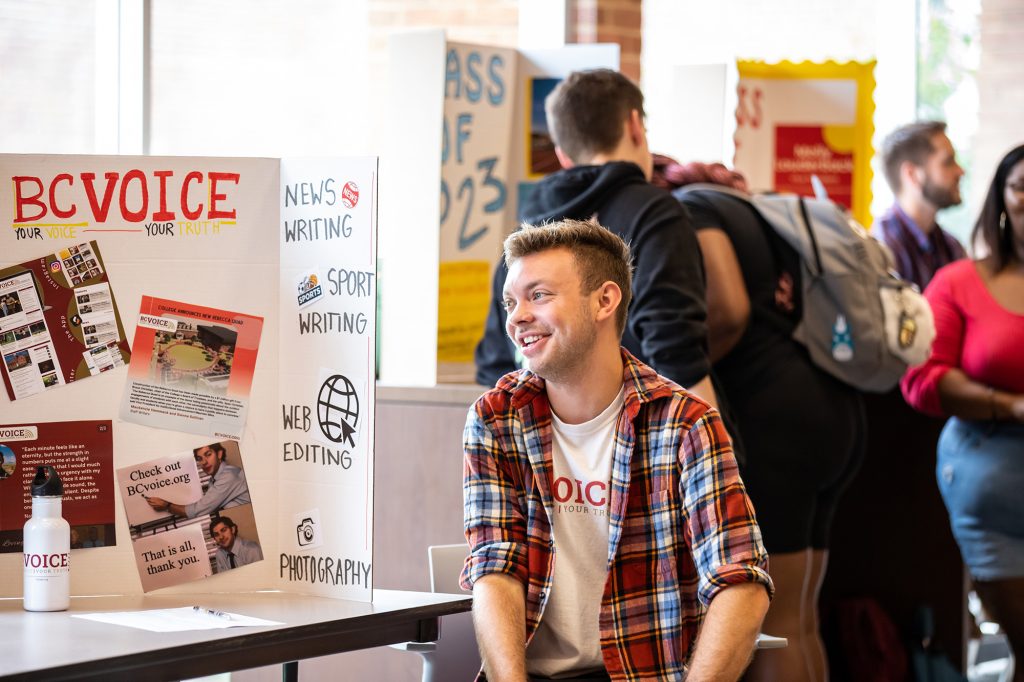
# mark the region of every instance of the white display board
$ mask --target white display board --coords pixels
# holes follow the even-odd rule
[[[130,346],[136,332],[143,298],[187,303],[193,316],[197,310],[234,311],[263,321],[251,375],[246,418],[231,458],[241,457],[254,519],[239,530],[257,529],[264,560],[204,580],[163,588],[172,591],[278,588],[369,601],[372,582],[373,426],[376,309],[375,305],[377,158],[298,160],[244,158],[0,155],[0,175],[11,190],[0,195],[0,269],[37,259],[92,240],[98,245]],[[113,420],[113,466],[118,469],[192,450],[234,434],[204,435],[118,420],[128,369],[117,365],[107,370],[16,401],[0,396],[0,425],[79,420]],[[119,492],[114,511],[118,545],[72,551],[72,590],[74,594],[141,591],[123,505]],[[230,333],[230,316],[202,328],[182,314],[175,342],[204,351],[211,371],[187,379],[212,394],[231,356],[198,339]],[[0,595],[20,596],[21,554],[0,554]],[[190,372],[182,359],[172,380]],[[162,359],[154,346],[150,361],[155,369]],[[162,325],[157,314],[142,322]],[[296,535],[316,524],[313,534]],[[57,310],[69,325],[72,316]],[[215,549],[207,530],[204,542]]]
[[[353,596],[369,600],[372,583],[372,541],[376,294],[376,206],[377,159],[359,159],[339,163],[333,160],[281,161],[281,219],[285,225],[310,224],[323,227],[303,237],[286,227],[280,234],[280,444],[277,473],[279,482],[277,578],[291,589],[330,596]]]

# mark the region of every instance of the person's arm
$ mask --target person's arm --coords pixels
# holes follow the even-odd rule
[[[928,413],[954,416],[971,420],[1024,421],[1024,395],[999,390],[971,378],[959,366],[964,344],[965,328],[965,316],[956,291],[956,283],[948,272],[941,272],[932,281],[925,292],[935,319],[936,335],[929,358],[924,364],[908,371],[903,380],[904,393],[913,406]],[[961,267],[955,271],[962,277],[974,274]]]
[[[174,515],[183,517],[187,515],[186,505],[179,504],[170,502],[162,498],[156,497],[147,497],[146,501],[154,511],[166,511]]]
[[[944,413],[965,419],[982,421],[987,420],[1024,422],[1024,395],[1003,391],[973,380],[964,372],[958,368],[950,368],[938,381],[938,397]]]
[[[733,245],[725,231],[719,228],[705,228],[697,232],[707,278],[706,286],[708,339],[710,360],[715,362],[724,357],[735,347],[745,332],[750,318],[751,306],[741,269]]]
[[[699,636],[688,680],[735,680],[746,666],[774,587],[767,572],[768,556],[762,542],[752,506],[739,475],[729,436],[716,410],[709,410],[696,420],[681,444],[680,457],[683,470],[680,480],[680,493],[684,503],[691,542],[691,552],[698,575],[698,598],[709,607],[703,628]],[[722,661],[730,657],[738,660]]]
[[[746,668],[754,652],[757,636],[769,605],[769,598],[764,586],[758,583],[740,583],[724,588],[716,594],[707,610],[688,673],[688,680],[735,682]]]
[[[526,510],[521,508],[520,496],[503,443],[493,434],[512,430],[509,414],[500,414],[508,408],[491,392],[481,397],[470,411],[464,432],[464,527],[470,551],[460,579],[462,588],[474,591],[474,621],[481,654],[489,680],[525,680],[526,598],[524,586],[528,580]]]
[[[182,515],[192,518],[208,514],[220,509],[224,509],[241,504],[248,504],[250,501],[244,473],[241,469],[228,465],[222,465],[214,476],[213,481],[199,500],[184,506]]]
[[[486,675],[489,682],[525,682],[525,592],[519,580],[506,574],[490,574],[477,579],[473,589],[473,621],[480,653]]]
[[[919,411],[934,416],[959,416],[970,419],[991,419],[991,409],[987,388],[970,380],[959,368],[965,333],[965,317],[962,306],[956,295],[954,278],[950,276],[951,270],[947,269],[939,272],[925,290],[925,296],[932,310],[936,334],[928,359],[920,365],[908,369],[901,381],[901,388],[907,403]]]
[[[692,386],[686,387],[688,391],[695,394],[713,407],[718,408],[717,397],[710,376],[705,376]]]

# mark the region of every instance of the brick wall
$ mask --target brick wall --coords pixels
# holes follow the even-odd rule
[[[979,99],[979,117],[974,149],[975,180],[972,189],[972,205],[979,207],[999,161],[1008,149],[1024,142],[1024,86],[1020,85],[1021,64],[1024,59],[1024,5],[1018,0],[982,0],[980,17],[981,51],[980,65],[976,76]]]
[[[580,43],[618,43],[620,47],[620,67],[622,72],[639,84],[641,68],[640,62],[642,39],[642,0],[570,0],[573,4],[570,22],[570,41]]]

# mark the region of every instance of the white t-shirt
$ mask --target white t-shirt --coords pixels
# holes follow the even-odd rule
[[[607,573],[608,535],[608,495],[617,422],[624,405],[624,396],[621,392],[610,405],[595,418],[582,424],[566,424],[553,415],[553,440],[552,444],[554,515],[551,522],[554,545],[553,575],[550,593],[537,630],[526,652],[528,673],[541,676],[577,675],[604,667],[600,646],[599,614]]]

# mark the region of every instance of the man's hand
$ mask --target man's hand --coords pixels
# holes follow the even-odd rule
[[[758,633],[769,604],[769,598],[764,585],[757,583],[741,583],[726,587],[716,594],[709,607],[697,641],[697,645],[687,677],[688,682],[735,682],[746,668],[753,654]]]
[[[491,574],[482,577],[475,582],[473,588],[473,619],[478,645],[488,682],[525,682],[525,592],[522,583],[516,578],[503,574]]]
[[[183,517],[187,516],[186,506],[170,502],[158,497],[146,497],[145,499],[154,511],[166,511],[174,515]]]
[[[161,498],[155,497],[146,497],[145,499],[151,508],[156,511],[166,511],[171,503]]]

